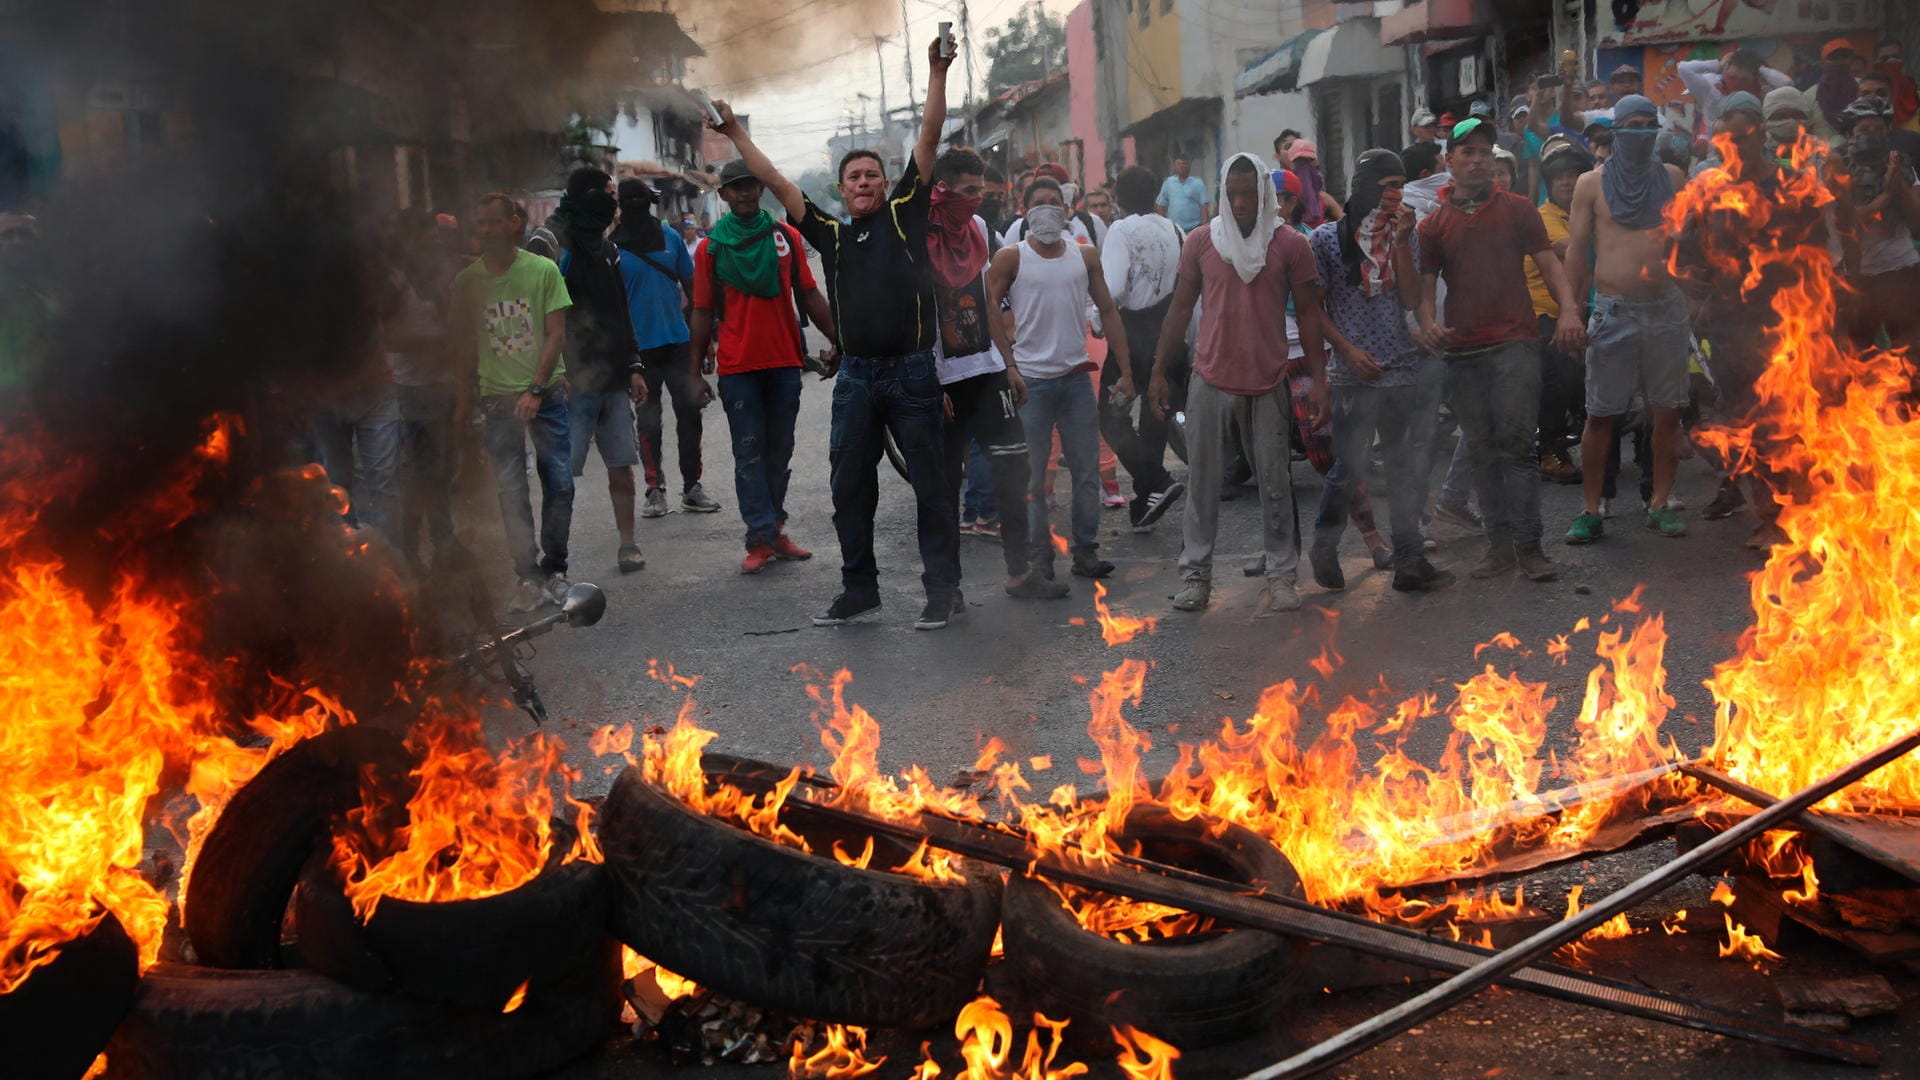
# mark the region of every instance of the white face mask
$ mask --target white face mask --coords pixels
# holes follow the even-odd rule
[[[1802,127],[1802,121],[1793,119],[1767,121],[1767,128],[1774,141],[1781,143],[1791,143],[1799,138]]]
[[[1066,212],[1064,207],[1050,204],[1045,204],[1028,209],[1026,217],[1027,227],[1030,233],[1041,242],[1050,244],[1059,241],[1066,227]]]

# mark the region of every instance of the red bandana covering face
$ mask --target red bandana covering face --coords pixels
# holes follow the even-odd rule
[[[942,182],[933,188],[930,205],[928,247],[931,272],[935,282],[944,288],[955,289],[968,285],[977,278],[987,263],[989,256],[986,238],[973,224],[973,218],[982,201],[979,196],[965,197],[953,191]]]
[[[1402,190],[1382,188],[1376,208],[1369,213],[1357,231],[1363,254],[1362,276],[1365,295],[1375,297],[1386,294],[1396,288],[1395,269],[1391,254],[1395,219],[1403,199]]]

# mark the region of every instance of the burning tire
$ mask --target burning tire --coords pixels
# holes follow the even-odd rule
[[[399,735],[376,728],[353,726],[326,732],[297,744],[267,764],[233,796],[203,840],[188,883],[190,892],[183,914],[184,928],[200,962],[213,967],[253,969],[280,966],[280,932],[291,894],[314,844],[326,835],[330,820],[361,803],[359,784],[362,769],[370,766],[398,784],[406,777],[412,763]]]
[[[106,913],[92,931],[61,946],[51,960],[32,971],[14,991],[0,996],[0,1046],[6,1047],[8,1074],[35,1080],[69,1080],[83,1075],[126,1013],[139,978],[137,948],[113,913]]]
[[[640,769],[630,767],[615,783],[604,806],[600,834],[615,892],[612,926],[616,937],[663,967],[737,999],[828,1022],[908,1028],[945,1023],[974,996],[991,950],[999,915],[998,875],[970,872],[965,884],[928,882],[897,873],[843,866],[830,857],[786,847],[694,810],[644,780]],[[899,865],[911,853],[877,840],[875,865]],[[865,837],[851,839],[850,850],[860,850]]]
[[[1129,1024],[1181,1048],[1196,1048],[1232,1041],[1265,1026],[1294,990],[1307,943],[1268,931],[1218,929],[1130,944],[1083,928],[1048,883],[1016,874],[1008,883],[1003,910],[1004,952],[1017,978],[1051,1009],[1093,1026]],[[1182,822],[1157,807],[1136,806],[1127,819],[1124,840],[1139,843],[1146,858],[1291,895],[1300,895],[1300,881],[1286,857],[1269,843],[1247,829],[1231,825],[1219,836],[1210,835],[1205,821]]]
[[[307,1080],[358,1080],[387,1076],[424,1080],[509,1080],[541,1074],[591,1051],[616,1029],[621,960],[610,939],[567,977],[545,988],[529,990],[520,1006],[504,1016],[499,1007],[471,1012],[398,995],[360,992],[310,970],[240,971],[162,964],[147,972],[131,1012],[107,1047],[110,1080],[238,1080],[265,1077],[297,1077]]]
[[[336,871],[323,852],[314,854],[302,875],[294,903],[294,923],[304,958],[316,969],[352,987],[372,992],[394,992],[460,1008],[496,1012],[524,985],[529,995],[574,975],[606,946],[609,891],[603,866],[585,862],[560,863],[576,836],[572,828],[555,822],[552,860],[531,882],[501,894],[477,899],[426,903],[384,898],[364,925],[357,918]]]

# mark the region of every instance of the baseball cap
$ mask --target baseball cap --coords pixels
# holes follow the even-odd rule
[[[1486,118],[1493,118],[1493,108],[1491,103],[1482,99],[1476,99],[1471,103],[1468,115]]]
[[[1509,118],[1514,118],[1523,115],[1530,115],[1530,105],[1527,101],[1521,100],[1513,103],[1510,109]]]
[[[1439,122],[1435,114],[1428,110],[1423,109],[1415,112],[1411,119],[1411,126],[1419,127],[1434,126]]]
[[[1626,78],[1630,78],[1634,80],[1642,80],[1643,76],[1640,69],[1630,64],[1622,64],[1613,69],[1609,76],[1609,82]]]
[[[1460,121],[1451,128],[1451,142],[1458,142],[1466,138],[1480,128],[1487,127],[1491,135],[1492,131],[1488,120],[1478,117],[1470,117]]]
[[[1318,156],[1316,145],[1309,139],[1298,139],[1289,146],[1289,156],[1295,160],[1308,160],[1317,162]]]
[[[719,182],[718,186],[723,188],[735,183],[747,180],[758,180],[742,159],[733,159],[724,164],[719,174]]]
[[[1820,55],[1823,60],[1830,59],[1841,53],[1853,53],[1857,52],[1852,42],[1844,38],[1836,38],[1826,43],[1822,48]]]
[[[1437,122],[1442,126],[1450,129],[1456,122],[1456,118],[1452,112],[1446,112],[1441,114]]]

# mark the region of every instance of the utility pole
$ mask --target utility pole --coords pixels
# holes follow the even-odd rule
[[[908,13],[907,0],[899,0],[902,20],[902,36],[906,87],[908,92],[908,105],[911,107],[916,105],[913,63],[913,43],[907,28],[908,24]]]
[[[965,98],[965,116],[970,140],[977,135],[973,128],[973,104],[974,86],[973,49],[971,44],[968,0],[960,0],[960,36],[958,44],[963,51],[967,83]]]
[[[883,133],[887,120],[888,110],[885,85],[884,54],[881,46],[889,39],[875,34],[872,39],[875,49],[879,72],[879,93],[880,111]]]

